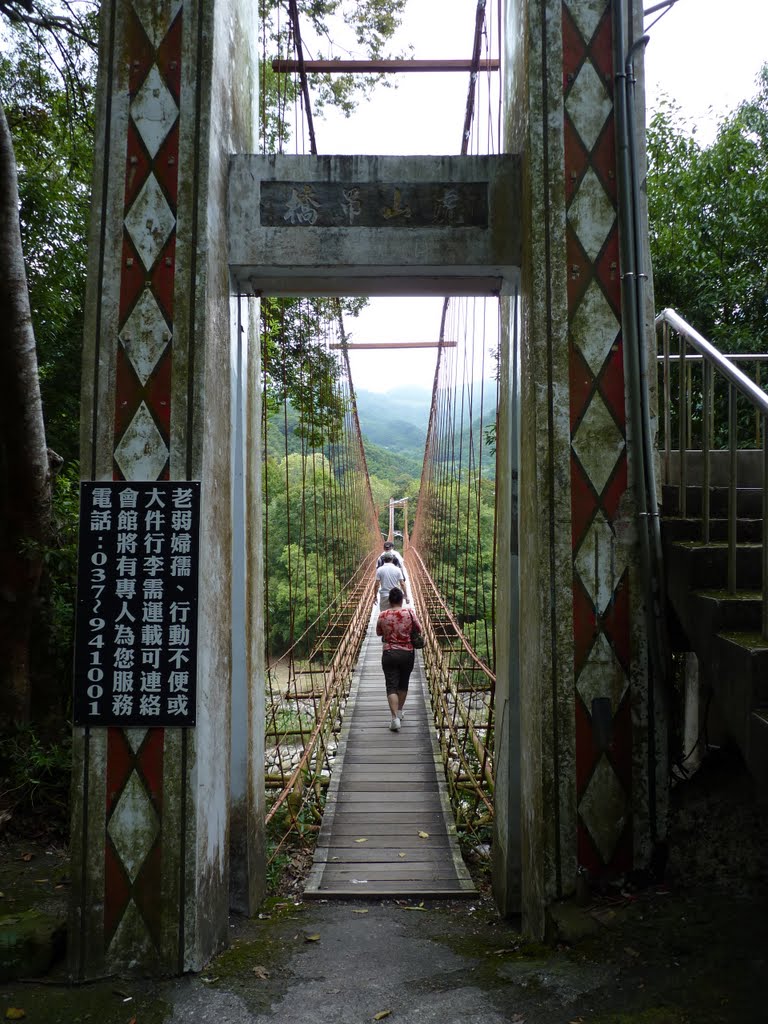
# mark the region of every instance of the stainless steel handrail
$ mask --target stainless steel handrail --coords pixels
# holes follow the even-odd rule
[[[768,362],[768,353],[729,353],[724,356],[729,362]],[[682,357],[693,362],[701,361],[705,357],[697,353]],[[680,361],[681,356],[672,352],[669,357],[670,362]],[[662,361],[664,355],[659,355],[657,360]],[[657,317],[657,327],[659,322]]]
[[[667,308],[657,315],[655,322],[657,327],[666,322],[680,335],[684,337],[698,353],[714,365],[718,371],[755,405],[759,408],[763,416],[768,416],[768,396],[741,371],[733,363],[732,359],[722,353],[673,310]]]
[[[711,447],[713,436],[713,369],[728,382],[728,441],[729,463],[727,528],[728,546],[727,589],[735,594],[737,586],[737,426],[737,391],[754,407],[762,455],[762,635],[768,641],[768,395],[734,364],[738,361],[762,362],[768,358],[765,354],[723,354],[672,309],[665,309],[655,319],[656,326],[662,328],[662,352],[658,358],[664,367],[663,385],[665,450],[664,465],[665,480],[669,481],[671,474],[671,401],[670,364],[678,361],[680,381],[678,415],[679,473],[679,512],[684,519],[687,514],[687,462],[686,453],[691,442],[693,411],[689,392],[691,384],[688,362],[703,360],[702,397],[702,541],[709,544],[710,536]],[[681,342],[679,354],[670,354],[670,328],[695,351],[692,355]]]

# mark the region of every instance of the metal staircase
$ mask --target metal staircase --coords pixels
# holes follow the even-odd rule
[[[768,522],[766,507],[768,398],[760,384],[768,372],[768,356],[722,354],[672,310],[666,310],[656,319],[663,336],[660,360],[660,407],[662,411],[662,527],[667,601],[674,647],[697,655],[700,684],[719,713],[721,728],[739,747],[750,771],[760,785],[768,785]],[[753,370],[754,381],[744,370]]]

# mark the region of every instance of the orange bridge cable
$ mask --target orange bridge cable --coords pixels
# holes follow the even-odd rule
[[[301,641],[305,639],[311,630],[333,606],[337,604],[346,591],[351,589],[360,575],[372,570],[373,565],[378,556],[378,550],[367,554],[359,564],[348,581],[343,584],[331,602],[322,609],[301,635],[295,639],[293,643],[274,663],[276,665],[283,661]]]
[[[443,728],[447,729],[451,736],[454,750],[463,769],[475,789],[476,793],[485,804],[488,810],[493,814],[493,803],[485,794],[466,756],[466,750],[460,741],[455,724],[455,719],[447,702],[444,687],[429,687],[442,712]],[[457,700],[454,693],[454,711],[460,703],[462,710],[462,720],[467,732],[471,734],[472,743],[482,767],[482,774],[489,788],[493,793],[494,783],[491,760],[486,755],[487,748],[478,735],[463,703]],[[432,647],[438,651],[442,651],[431,627],[431,623],[427,621],[426,626],[427,635],[431,637]],[[417,591],[421,590],[420,583],[416,579],[415,584]],[[447,673],[439,672],[440,676],[444,678]]]
[[[433,590],[436,599],[455,632],[461,644],[482,673],[487,677],[492,686],[493,691],[495,691],[496,675],[488,665],[480,659],[467,639],[449,607],[443,599],[432,577],[426,567],[418,551],[412,544],[409,553],[417,563],[418,570],[422,572]]]
[[[461,715],[466,729],[470,732],[475,751],[482,766],[482,773],[492,787],[493,783],[492,759],[488,750],[488,742],[492,732],[494,695],[495,691],[495,677],[470,649],[470,653],[477,666],[483,674],[489,677],[488,691],[470,690],[477,694],[488,693],[487,707],[485,700],[480,698],[487,711],[488,720],[484,727],[486,741],[481,739],[477,729],[462,701],[459,693],[452,691],[457,707],[461,706]],[[425,569],[425,574],[433,591],[433,595],[446,613],[447,617],[453,621],[454,629],[460,641],[467,647],[466,640],[439,596],[435,591],[434,584]],[[418,572],[412,575],[419,598],[419,604],[428,609],[429,605],[425,598],[421,584],[421,578]],[[428,627],[440,654],[441,666],[443,657],[443,650],[435,636],[430,615],[428,623]],[[460,668],[452,669],[441,669],[440,674],[448,679],[450,684],[450,675],[451,671],[465,673]],[[455,738],[457,753],[462,749],[457,736]],[[441,689],[440,700],[444,702]]]
[[[285,788],[289,792],[295,784],[302,766],[306,766],[307,758],[314,748],[316,737],[317,728],[323,724],[328,713],[329,705],[337,694],[339,686],[347,676],[351,678],[351,673],[339,670],[339,661],[343,662],[346,658],[351,641],[351,631],[348,631],[327,673],[329,678],[328,689],[321,706],[320,717],[313,730],[303,756]],[[364,591],[353,618],[353,623],[365,626],[369,619],[369,608],[372,597],[373,582]],[[282,803],[287,793],[281,795],[269,815]],[[356,642],[362,643],[362,633]],[[363,610],[365,615],[360,615]]]
[[[349,385],[350,402],[356,433],[359,443],[359,449],[362,468],[364,472],[370,509],[371,524],[376,528],[372,531],[378,536],[379,530],[375,512],[375,508],[370,481],[370,477],[368,469],[358,412],[358,408],[349,358],[349,345],[343,322],[343,316],[340,299],[335,300],[341,343],[347,378]]]
[[[310,139],[310,151],[313,156],[318,154],[307,78],[299,20],[299,14],[296,0],[288,0],[289,14],[292,25],[294,37],[294,45],[297,56],[297,61],[308,131]]]
[[[288,781],[268,812],[265,818],[265,823],[269,824],[281,806],[287,799],[308,764],[310,757],[331,709],[334,705],[332,698],[336,696],[342,684],[346,674],[335,671],[335,667],[333,663],[328,675],[333,679],[329,686],[328,694],[321,703],[321,708],[316,722],[304,751]],[[373,582],[369,591],[364,592],[358,608],[370,607],[373,593]]]

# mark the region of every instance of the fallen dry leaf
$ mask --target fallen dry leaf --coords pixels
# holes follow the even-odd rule
[[[358,914],[366,914],[369,912],[368,909],[353,909],[352,912]]]
[[[252,968],[252,972],[261,980],[267,980],[269,976],[269,973],[263,966],[257,965]]]
[[[29,852],[21,854],[20,859],[25,862],[30,862],[33,858],[33,854]],[[13,1019],[15,1018],[10,1018]]]
[[[429,838],[429,833],[425,831],[418,831],[418,836],[423,839]]]
[[[315,933],[313,934],[308,934],[304,936],[306,942],[315,942],[320,940],[320,934]]]
[[[354,841],[357,843],[363,843],[367,841],[367,838],[363,837],[364,838],[359,838]]]
[[[383,1019],[391,1015],[392,1011],[388,1009],[380,1012],[374,1015],[373,1020],[378,1021]]]
[[[406,853],[405,852],[401,852],[397,855],[401,858],[405,858],[406,857]]]
[[[20,1020],[26,1018],[26,1012],[23,1008],[9,1007],[6,1011],[5,1016],[7,1020]]]
[[[422,905],[417,906],[408,906],[403,909],[411,911],[426,911],[426,908]]]

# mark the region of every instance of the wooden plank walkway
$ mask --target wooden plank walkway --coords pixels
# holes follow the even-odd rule
[[[402,730],[392,733],[381,664],[381,641],[375,634],[377,612],[373,614],[355,671],[312,868],[304,893],[306,898],[417,897],[470,897],[476,891],[459,851],[454,820],[447,795],[439,749],[430,716],[425,677],[419,652],[411,679]]]

